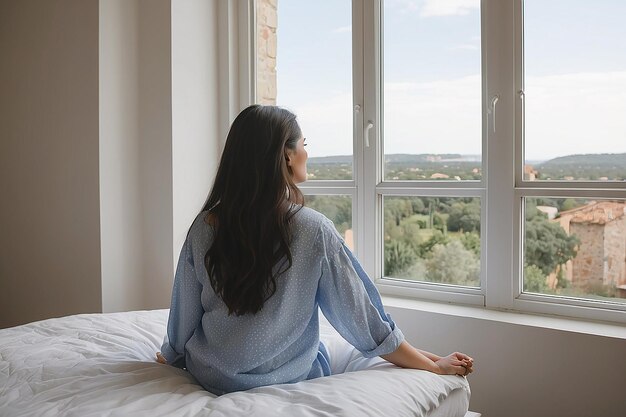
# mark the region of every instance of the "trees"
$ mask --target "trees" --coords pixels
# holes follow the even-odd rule
[[[409,268],[415,264],[418,258],[413,248],[402,240],[391,240],[385,243],[385,275],[396,277],[401,277]]]
[[[545,276],[555,271],[558,265],[564,264],[575,257],[577,252],[577,246],[580,242],[576,236],[568,236],[564,229],[557,223],[551,222],[541,213],[536,208],[529,205],[526,210],[525,245],[525,263],[528,265],[533,265],[539,268]]]
[[[540,268],[535,265],[525,265],[524,270],[524,291],[528,292],[541,293],[545,293],[548,289],[547,281],[546,276]]]
[[[467,250],[460,241],[454,240],[445,245],[438,244],[433,247],[432,254],[425,262],[427,270],[426,277],[428,281],[442,283],[476,286],[480,284],[479,272],[480,270],[480,262],[471,251]]]
[[[332,221],[340,234],[344,235],[347,229],[351,228],[352,220],[352,203],[351,198],[347,196],[338,195],[336,196],[306,196],[306,205],[322,213]]]
[[[449,215],[447,223],[447,227],[449,231],[477,232],[480,233],[480,221],[481,219],[480,206],[477,199],[476,202],[469,203],[459,202],[453,203],[449,210]]]

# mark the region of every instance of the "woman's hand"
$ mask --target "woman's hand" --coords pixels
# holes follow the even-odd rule
[[[159,363],[163,364],[167,364],[167,361],[161,353],[162,352],[156,352],[156,361]]]
[[[438,374],[445,375],[455,375],[465,376],[473,372],[473,359],[467,355],[459,352],[455,352],[434,362],[438,369]]]

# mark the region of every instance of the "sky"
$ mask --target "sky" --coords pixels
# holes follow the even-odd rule
[[[622,22],[626,12],[626,0],[597,0],[593,2],[577,0],[526,0],[524,4],[525,32],[526,160],[542,160],[574,153],[626,152],[626,26]],[[386,153],[446,153],[481,154],[481,114],[480,19],[479,0],[384,0],[384,144]],[[296,112],[308,143],[309,156],[343,155],[352,153],[352,122],[351,5],[349,0],[278,0],[277,103]]]

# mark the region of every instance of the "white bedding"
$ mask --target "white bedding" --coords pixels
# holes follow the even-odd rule
[[[438,376],[428,372],[400,369],[383,361],[366,360],[349,347],[328,324],[322,324],[321,335],[331,355],[333,371],[350,370],[366,365],[372,369],[345,373],[298,383],[270,386],[216,397],[201,388],[186,371],[156,363],[153,359],[161,344],[167,319],[167,310],[120,313],[79,315],[47,320],[13,328],[0,330],[0,416],[127,416],[131,415],[162,416],[341,416],[439,416],[438,407],[448,416],[463,416],[468,409],[470,390],[466,379],[458,376]]]

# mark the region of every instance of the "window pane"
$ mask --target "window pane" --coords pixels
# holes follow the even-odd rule
[[[396,0],[385,0],[384,5],[384,137],[385,165],[384,174],[386,180],[481,180],[482,123],[481,108],[481,77],[480,0],[455,2],[441,1],[409,2]]]
[[[337,230],[345,240],[347,246],[354,251],[354,241],[352,225],[352,197],[344,195],[307,195],[305,198],[305,205],[323,214],[333,222]]]
[[[525,292],[557,295],[618,302],[626,302],[626,200],[594,200],[570,198],[525,198],[524,287]]]
[[[481,211],[480,198],[424,197],[384,197],[384,275],[388,277],[476,287],[480,286],[480,227]]]
[[[591,3],[566,0],[525,0],[524,5],[525,128],[525,180],[571,180],[622,181],[626,179],[626,71],[626,25],[622,22],[626,12],[626,1],[598,0]]]
[[[274,104],[288,108],[297,114],[300,125],[307,140],[309,180],[351,179],[353,154],[352,65],[351,0],[327,0],[313,1],[291,0],[257,0],[257,101],[262,104]]]

